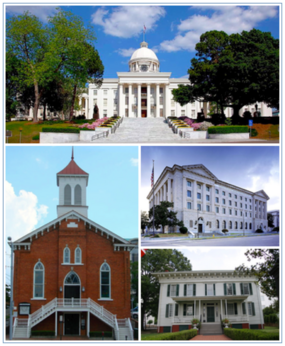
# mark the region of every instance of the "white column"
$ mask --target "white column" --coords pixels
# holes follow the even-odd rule
[[[57,329],[58,317],[58,313],[56,309],[55,314],[55,336],[57,336],[58,330],[57,331],[58,327]]]
[[[201,315],[201,300],[199,300],[199,318]]]
[[[193,198],[193,203],[194,205],[192,207],[193,210],[197,210],[197,190],[196,181],[191,182],[193,183],[193,190],[192,188],[193,195],[192,200]]]
[[[215,188],[213,185],[211,188],[210,200],[211,198],[211,212],[215,212]]]
[[[222,298],[220,301],[220,314],[223,320],[223,316],[222,305]]]
[[[202,184],[202,210],[205,211],[206,211],[206,184]]]
[[[167,199],[170,203],[171,201],[171,180],[169,177],[167,181],[168,187],[168,199]]]
[[[123,117],[124,115],[125,117],[124,110],[125,102],[123,92],[123,85],[121,84],[119,84],[119,116]]]
[[[166,182],[164,185],[164,199],[162,200],[166,201]]]
[[[156,86],[156,116],[157,118],[160,116],[160,112],[159,97],[159,91],[160,87],[158,83]]]
[[[151,89],[150,88],[150,84],[147,84],[147,117],[151,117],[151,112],[150,97],[150,93]]]
[[[90,311],[88,311],[87,314],[87,337],[91,336],[90,335]]]
[[[171,99],[169,90],[169,86],[167,83],[164,88],[164,117],[166,118],[171,115],[170,112],[170,105]]]
[[[138,98],[138,104],[137,108],[138,112],[137,116],[140,118],[141,118],[141,84],[138,84],[138,92],[137,96],[138,94],[137,100]]]
[[[227,300],[225,298],[225,309],[226,315],[227,317],[227,311],[228,313],[227,308]]]
[[[186,191],[187,193],[186,189],[187,191],[186,184],[186,177],[183,177],[183,189],[182,193],[183,203],[182,201],[183,210],[185,210],[187,206],[186,203]]]
[[[129,111],[129,117],[132,117],[132,102],[133,104],[132,99],[132,84],[129,84],[129,102],[128,106],[129,108],[128,113]]]

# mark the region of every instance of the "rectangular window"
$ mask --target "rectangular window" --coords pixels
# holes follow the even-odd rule
[[[237,195],[235,195],[235,199],[237,199]]]
[[[190,187],[191,187],[191,182],[189,181],[187,181],[187,186]]]
[[[103,117],[107,117],[107,110],[105,110],[107,109],[103,110]]]
[[[240,196],[240,200],[242,200],[242,196]]]
[[[245,204],[245,209],[247,209],[247,204]]]
[[[151,94],[154,95],[154,89],[155,88],[151,87]]]
[[[252,208],[250,204],[249,208],[250,207],[249,209],[251,210]]]
[[[229,193],[229,197],[232,197],[232,195],[233,194]]]
[[[206,195],[206,201],[210,201],[210,195]]]
[[[181,110],[181,116],[185,116],[185,110]]]
[[[210,212],[210,206],[208,204],[206,207],[206,211],[209,212]]]
[[[245,198],[246,203],[247,202],[247,198]]]
[[[245,217],[247,217],[247,212],[245,212]]]
[[[226,214],[226,210],[227,209],[223,208],[223,214]]]
[[[215,199],[216,204],[217,203],[219,203],[219,198],[217,196]]]
[[[230,199],[229,203],[230,207],[232,205],[232,201]]]
[[[242,211],[240,211],[240,216],[244,216],[242,214]]]
[[[235,216],[237,216],[237,210],[235,210]]]
[[[219,190],[217,189],[215,189],[215,193],[218,194],[219,194]]]
[[[127,87],[125,87],[125,94],[128,94],[129,92],[129,88]]]
[[[107,106],[107,99],[104,99],[103,102],[103,106]]]
[[[207,284],[207,296],[214,296],[214,285],[212,284]]]
[[[229,214],[232,215],[232,209],[229,209]]]
[[[208,186],[206,186],[206,191],[209,192],[210,191],[210,187]]]
[[[249,199],[250,204],[251,203],[251,199]]]
[[[242,203],[240,203],[240,208],[242,208]]]
[[[201,189],[201,184],[197,184],[197,188],[200,189]]]
[[[175,107],[175,102],[172,98],[171,101],[171,107]]]
[[[191,209],[191,203],[189,202],[187,202],[187,209]]]
[[[117,99],[114,99],[114,104],[117,105]]]
[[[197,204],[197,210],[200,211],[201,211],[201,204]]]
[[[248,302],[248,315],[250,315],[251,317],[252,313],[252,303],[250,302]]]
[[[107,95],[107,90],[106,89],[103,91],[104,95]]]
[[[222,191],[222,195],[225,196],[225,191]]]
[[[98,94],[98,90],[93,90],[93,95],[97,95]]]
[[[252,294],[252,289],[250,284],[248,283],[241,283],[240,286],[242,296],[243,294],[247,295]]]
[[[194,291],[193,290],[193,286],[195,285],[191,284],[187,284],[186,287],[186,296],[193,296]]]
[[[166,307],[166,312],[165,317],[172,317],[173,313],[173,304],[167,304]]]
[[[101,271],[101,298],[110,298],[110,278],[109,272]]]
[[[160,94],[163,94],[163,88],[161,86],[159,89]]]
[[[194,118],[195,118],[195,110],[191,110],[191,117]]]
[[[197,199],[201,199],[201,193],[197,193]]]
[[[187,197],[191,197],[191,191],[189,190],[187,190]]]
[[[216,213],[219,213],[219,207],[216,207]]]
[[[208,225],[210,229],[211,227],[211,222],[208,222]]]
[[[221,200],[223,201],[223,204],[227,204],[226,203],[225,199]]]
[[[234,303],[228,303],[227,306],[227,311],[228,315],[235,315],[235,312]]]
[[[178,296],[179,294],[179,285],[170,285],[170,295],[171,297]]]
[[[171,110],[171,116],[175,116],[175,110]]]
[[[237,207],[237,202],[235,202],[235,207]]]

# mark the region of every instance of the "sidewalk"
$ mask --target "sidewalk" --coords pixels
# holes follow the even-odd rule
[[[214,341],[219,340],[225,340],[223,341],[233,340],[228,337],[224,335],[198,335],[188,341],[197,341],[210,340]]]

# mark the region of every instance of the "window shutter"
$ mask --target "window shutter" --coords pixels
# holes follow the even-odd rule
[[[166,312],[165,317],[168,317],[169,309],[169,304],[167,304],[166,307]]]
[[[236,287],[234,282],[233,285],[233,294],[236,295]]]
[[[246,305],[244,301],[242,304],[242,309],[244,316],[246,313]]]
[[[215,286],[215,284],[213,284],[213,291],[214,297],[216,295]]]
[[[251,282],[250,284],[249,282],[249,287],[250,295],[253,295],[252,286]]]
[[[183,304],[183,316],[186,316],[186,304]]]
[[[170,285],[168,285],[167,290],[167,295],[169,298],[170,294]]]
[[[187,286],[188,285],[184,284],[184,296],[187,296]]]
[[[227,293],[227,287],[225,282],[224,284],[224,294],[226,297]]]
[[[175,304],[175,316],[178,316],[178,309],[179,305],[177,304]]]
[[[196,296],[196,284],[193,284],[193,296]]]
[[[238,314],[237,309],[237,303],[234,303],[234,307],[235,315],[237,315]]]
[[[244,293],[243,289],[243,285],[244,284],[240,283],[240,287],[241,295],[245,294]]]
[[[179,296],[179,284],[177,284],[176,289],[176,296]]]
[[[255,316],[255,307],[253,302],[251,303],[252,305],[252,315]]]
[[[207,284],[205,284],[205,296],[207,296]]]

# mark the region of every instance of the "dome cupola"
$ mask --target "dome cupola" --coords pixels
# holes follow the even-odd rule
[[[150,73],[159,72],[159,65],[160,67],[159,61],[154,51],[148,48],[148,43],[146,42],[142,42],[140,46],[142,47],[138,49],[132,54],[131,60],[130,58],[129,63],[129,71],[132,72],[143,72]]]

